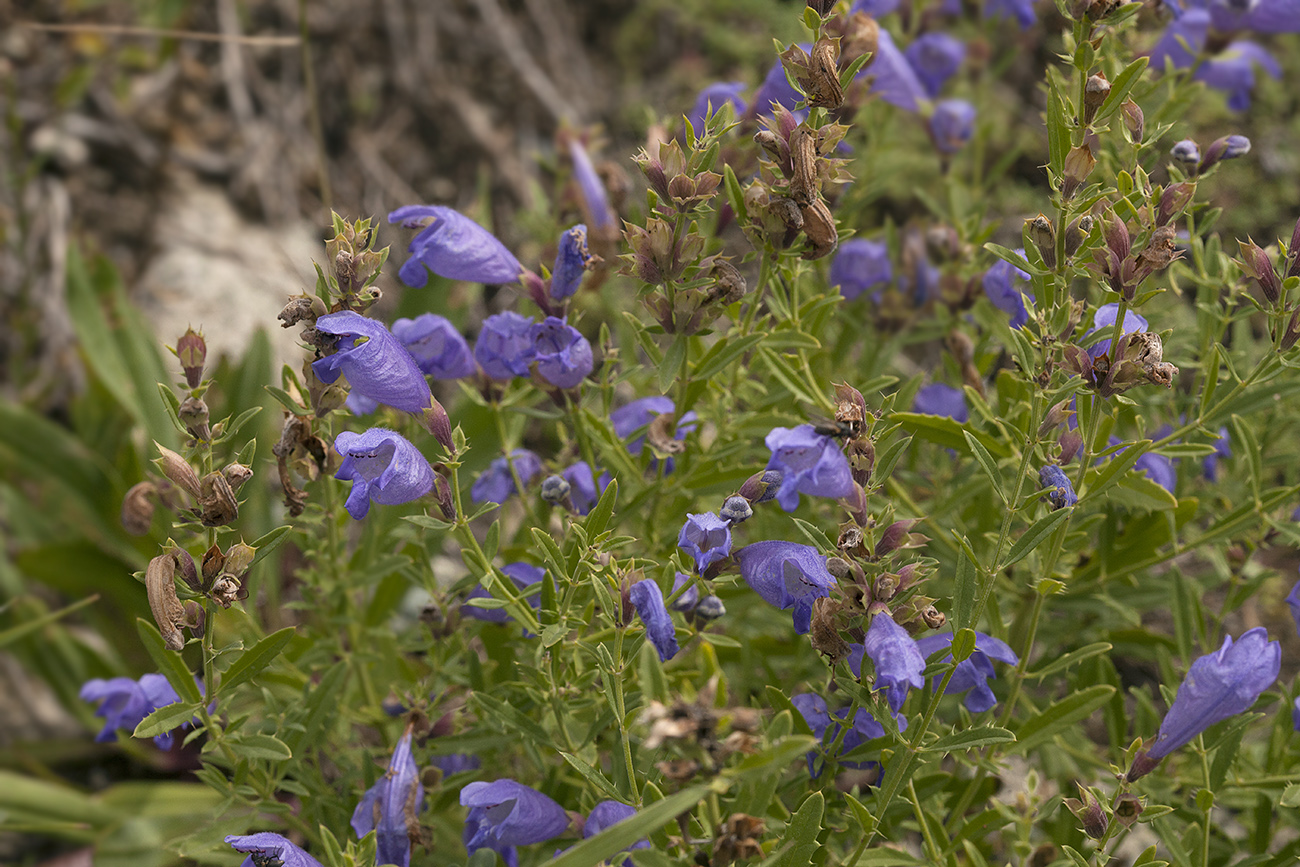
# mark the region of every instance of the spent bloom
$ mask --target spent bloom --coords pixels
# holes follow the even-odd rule
[[[996,675],[991,660],[996,660],[1009,664],[1018,664],[1019,658],[1009,646],[1000,640],[976,631],[976,647],[968,658],[958,663],[944,694],[967,693],[964,704],[973,713],[979,713],[991,709],[997,700],[987,682]],[[952,632],[923,637],[915,642],[922,656],[927,658],[942,649],[951,647]],[[938,688],[943,678],[936,676],[933,681],[934,688]],[[950,653],[944,657],[943,662],[950,662],[952,657]]]
[[[411,752],[412,728],[409,724],[394,751],[385,775],[365,793],[355,809],[351,819],[351,825],[358,838],[376,830],[377,844],[376,864],[409,867],[411,851],[411,840],[408,832],[407,817],[415,815],[422,805],[425,792],[419,778],[419,771]]]
[[[844,452],[834,439],[817,433],[812,425],[806,424],[791,428],[774,428],[764,440],[772,454],[766,469],[781,471],[782,481],[776,498],[783,510],[789,512],[797,508],[800,493],[816,496],[839,498],[850,496],[854,490],[851,470]]]
[[[549,293],[552,299],[561,300],[569,297],[577,292],[584,274],[592,267],[597,260],[588,250],[587,228],[585,224],[576,224],[561,235],[550,283]]]
[[[538,374],[550,384],[559,388],[574,388],[594,369],[593,356],[591,346],[585,337],[562,319],[548,316],[543,322],[532,324],[530,333],[533,341],[533,355],[537,363]]]
[[[925,657],[918,648],[915,640],[884,611],[874,616],[863,643],[866,655],[870,657],[875,667],[877,685],[886,690],[886,697],[892,711],[898,712],[906,697],[909,687],[921,688],[924,684],[922,673],[925,667]]]
[[[534,320],[510,310],[485,318],[474,348],[474,358],[489,377],[499,380],[508,380],[518,376],[527,376],[535,355],[533,332]]]
[[[844,298],[851,301],[868,292],[872,292],[872,300],[879,302],[880,292],[892,282],[893,274],[887,245],[882,242],[856,238],[841,244],[830,266],[829,280],[831,287],[838,287]]]
[[[960,150],[973,137],[976,108],[966,100],[958,99],[943,99],[935,103],[934,112],[929,120],[929,130],[935,146],[941,153],[951,155]]]
[[[399,276],[408,286],[421,287],[427,284],[426,267],[440,276],[450,279],[495,284],[515,282],[524,269],[512,253],[491,233],[469,218],[449,207],[414,205],[397,209],[387,216],[390,223],[401,223],[409,228],[418,228],[427,219],[433,220],[420,231],[410,243],[411,258],[400,267]]]
[[[970,418],[963,390],[941,383],[934,383],[919,390],[914,399],[912,411],[921,414],[950,417],[959,423],[964,423]]]
[[[464,834],[465,845],[471,854],[479,849],[488,848],[504,855],[508,847],[544,842],[558,836],[568,828],[569,819],[565,809],[549,797],[507,777],[490,783],[480,781],[469,783],[460,792],[460,804],[469,807]]]
[[[998,260],[985,273],[982,278],[983,289],[994,306],[1010,315],[1010,327],[1017,329],[1022,328],[1028,321],[1028,314],[1025,302],[1025,286],[1031,277],[1028,273],[1004,260]],[[1024,256],[1024,249],[1016,249],[1017,254]]]
[[[82,687],[78,696],[84,701],[101,702],[94,715],[104,718],[105,724],[94,740],[101,743],[114,741],[117,729],[133,732],[142,720],[158,708],[179,702],[180,698],[163,674],[151,673],[142,676],[138,681],[123,677],[89,680]],[[154,742],[160,749],[169,750],[173,742],[173,733],[167,732],[154,737]]]
[[[693,557],[696,565],[696,571],[701,574],[713,563],[724,559],[730,554],[732,541],[729,523],[712,512],[701,514],[689,514],[679,533],[678,545]]]
[[[1278,641],[1269,641],[1266,629],[1259,627],[1246,631],[1236,642],[1228,635],[1219,650],[1198,658],[1192,665],[1179,688],[1173,704],[1165,716],[1154,744],[1147,752],[1149,758],[1157,761],[1186,744],[1206,729],[1216,723],[1250,709],[1263,691],[1273,685],[1279,675],[1281,650]]]
[[[847,708],[839,710],[833,719],[824,700],[819,694],[799,693],[791,697],[791,701],[807,723],[814,736],[828,743],[834,741],[838,736]],[[884,727],[864,708],[859,708],[855,714],[852,727],[845,733],[840,749],[840,754],[849,753],[865,742],[884,736]],[[810,775],[815,778],[821,775],[823,768],[816,763],[817,753],[810,751],[807,756]],[[840,762],[841,767],[852,769],[865,769],[877,766],[875,762],[850,762]]]
[[[743,578],[755,592],[767,602],[782,610],[793,609],[794,628],[798,634],[806,634],[810,627],[813,604],[816,599],[828,596],[836,581],[826,567],[826,558],[811,546],[783,541],[762,541],[742,547],[735,555]]]
[[[1052,504],[1054,509],[1058,509],[1078,504],[1078,498],[1069,479],[1059,466],[1053,465],[1045,465],[1040,470],[1040,484],[1047,490],[1046,497]]]
[[[628,592],[628,597],[645,627],[647,636],[657,651],[661,661],[666,661],[675,656],[679,648],[671,618],[667,610],[661,590],[654,581],[648,579],[633,583]]]
[[[224,838],[225,842],[237,851],[249,854],[240,867],[259,867],[276,862],[284,867],[322,867],[319,861],[281,835],[273,832],[260,832],[248,835],[231,835]]]
[[[937,97],[943,86],[959,69],[965,58],[966,48],[960,40],[940,31],[934,31],[918,37],[903,53],[929,97]]]
[[[736,117],[742,115],[747,107],[741,95],[745,88],[745,82],[716,82],[707,86],[699,93],[694,106],[687,118],[697,137],[703,133],[705,120],[709,114],[715,113],[726,103],[732,103]]]
[[[335,440],[335,449],[344,458],[334,478],[352,481],[352,487],[344,507],[354,519],[361,520],[367,515],[371,502],[383,505],[395,505],[409,502],[430,493],[434,484],[434,471],[419,450],[405,438],[396,432],[379,428],[372,428],[360,434],[349,431],[342,431]]]
[[[394,321],[391,332],[413,357],[422,372],[440,380],[452,380],[471,376],[475,370],[475,363],[467,341],[448,319],[432,313],[424,313],[413,319],[401,318]]]
[[[474,503],[492,502],[503,503],[513,494],[519,492],[511,468],[512,464],[521,484],[526,485],[542,473],[541,459],[534,452],[524,449],[516,449],[507,457],[503,456],[492,461],[488,468],[476,479],[471,488],[471,498]]]
[[[333,383],[342,375],[346,377],[352,391],[377,402],[415,414],[420,414],[433,405],[433,398],[423,373],[413,357],[396,337],[381,323],[352,311],[342,311],[319,317],[316,322],[317,330],[339,337],[335,352],[312,362],[313,371],[324,383]]]

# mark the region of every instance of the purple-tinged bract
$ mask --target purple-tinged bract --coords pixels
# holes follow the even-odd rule
[[[511,453],[509,461],[505,456],[495,459],[483,473],[476,479],[471,488],[471,499],[475,504],[486,502],[504,503],[511,495],[518,492],[514,476],[511,471],[512,462],[521,483],[526,485],[543,472],[540,458],[534,453],[525,449],[516,449]]]
[[[223,841],[239,852],[248,853],[248,857],[242,862],[241,867],[256,867],[261,864],[277,862],[284,867],[322,867],[319,861],[281,835],[273,832],[261,832],[248,835],[229,835]],[[256,861],[254,855],[258,856]]]
[[[499,852],[505,847],[546,842],[568,829],[569,821],[566,811],[551,798],[511,779],[500,779],[490,783],[480,781],[468,784],[460,791],[460,804],[470,808],[466,821],[465,844],[471,854],[481,848],[489,848]]]
[[[774,428],[764,440],[772,454],[767,467],[782,472],[782,481],[776,498],[783,510],[789,512],[797,508],[800,494],[836,498],[849,497],[854,491],[851,469],[840,445],[833,438],[816,433],[812,425],[806,424],[791,428]]]
[[[996,699],[987,681],[996,676],[991,660],[998,660],[1008,664],[1018,664],[1019,658],[1009,646],[1000,640],[976,631],[976,648],[967,659],[958,663],[944,694],[967,693],[964,704],[973,713],[981,713],[994,707]],[[923,657],[927,658],[940,650],[951,646],[952,633],[944,633],[925,637],[916,641],[917,648]],[[936,690],[943,678],[936,676],[933,681]],[[952,658],[950,653],[944,657],[943,662],[950,662]]]
[[[526,376],[535,357],[534,341],[532,330],[535,322],[531,319],[510,310],[485,318],[474,348],[474,358],[489,377],[499,380],[508,380],[518,376]]]
[[[433,405],[432,394],[422,372],[413,357],[382,323],[351,311],[342,311],[317,318],[316,329],[338,337],[336,352],[312,362],[313,371],[324,383],[333,383],[342,375],[346,377],[352,391],[377,402],[418,415]]]
[[[474,221],[453,209],[440,206],[413,205],[397,209],[387,216],[390,223],[400,222],[411,228],[420,227],[425,219],[433,219],[412,240],[409,248],[412,256],[399,270],[399,276],[409,287],[423,287],[427,282],[426,268],[447,279],[496,284],[514,283],[524,269],[512,253],[493,235]]]
[[[1278,641],[1269,641],[1266,629],[1259,627],[1246,631],[1236,642],[1228,635],[1219,650],[1198,658],[1192,665],[1179,688],[1173,704],[1164,718],[1153,746],[1147,751],[1150,758],[1158,760],[1186,744],[1206,729],[1216,723],[1250,709],[1263,691],[1273,685],[1279,675],[1281,650]]]
[[[667,610],[661,590],[654,581],[648,579],[633,583],[628,592],[628,597],[645,627],[647,636],[658,653],[661,660],[665,662],[675,656],[679,649],[671,617]]]
[[[416,447],[396,432],[379,428],[372,428],[360,434],[349,431],[341,432],[336,439],[335,448],[344,458],[334,478],[352,481],[352,487],[344,506],[354,519],[360,520],[366,516],[372,502],[384,505],[395,505],[409,502],[430,493],[435,482],[432,467]]]
[[[678,546],[687,551],[694,559],[697,572],[701,574],[713,563],[724,559],[730,554],[732,542],[730,525],[713,512],[702,514],[689,514],[679,533]]]
[[[893,272],[887,245],[882,242],[855,238],[841,244],[830,266],[829,281],[832,288],[838,287],[844,298],[851,301],[868,292],[872,292],[872,300],[879,302],[880,292],[890,284],[893,278]]]
[[[874,616],[863,643],[866,655],[870,657],[875,667],[877,687],[885,689],[887,701],[894,712],[898,712],[906,697],[909,687],[921,688],[924,684],[922,673],[925,667],[925,658],[918,649],[916,641],[884,611]]]
[[[813,603],[817,598],[826,597],[836,582],[826,567],[826,558],[811,546],[782,541],[761,541],[743,547],[734,555],[739,564],[742,577],[757,594],[770,604],[782,610],[793,609],[794,628],[798,634],[806,634],[810,627]]]
[[[163,674],[152,673],[143,675],[138,681],[123,677],[89,680],[82,687],[78,696],[85,702],[102,702],[94,713],[105,720],[104,726],[95,739],[98,743],[112,742],[118,729],[131,734],[142,720],[158,708],[179,702],[180,698]],[[154,742],[160,749],[169,750],[173,742],[173,732],[167,732],[154,737]]]
[[[411,752],[412,731],[408,728],[395,748],[385,775],[365,793],[355,809],[351,821],[352,828],[359,837],[376,830],[377,844],[376,864],[410,867],[411,843],[407,825],[407,815],[414,816],[422,806],[424,790],[419,778],[419,771]]]
[[[592,349],[586,338],[562,319],[548,316],[543,322],[536,323],[530,328],[533,342],[533,354],[536,361],[538,374],[549,383],[558,388],[575,388],[592,371],[594,366]]]
[[[444,317],[431,313],[424,313],[413,319],[401,318],[393,322],[392,333],[413,357],[422,372],[440,380],[451,380],[472,376],[475,370],[475,363],[468,343],[451,322]]]

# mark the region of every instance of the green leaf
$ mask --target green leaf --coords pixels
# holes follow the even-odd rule
[[[133,736],[139,738],[150,738],[163,734],[189,722],[195,717],[201,707],[200,703],[177,702],[155,709],[134,728]]]
[[[815,406],[821,406],[829,401],[825,396],[820,396],[803,382],[800,374],[780,355],[762,346],[758,352],[766,363],[770,372],[792,395],[806,403]]]
[[[286,541],[294,528],[290,525],[283,525],[274,529],[255,540],[250,546],[257,550],[248,568],[256,564],[274,551]]]
[[[1264,482],[1263,474],[1261,449],[1253,428],[1240,416],[1234,414],[1229,421],[1237,443],[1241,446],[1238,452],[1246,458],[1250,471],[1251,488],[1255,499],[1259,500],[1259,494]]]
[[[955,621],[959,628],[972,628],[973,610],[978,590],[978,567],[965,552],[970,543],[966,542],[961,547],[958,558],[954,597],[953,596]]]
[[[300,403],[290,396],[287,392],[280,388],[266,384],[263,388],[285,408],[292,413],[296,415],[311,415],[311,410]]]
[[[80,600],[64,608],[23,622],[0,632],[0,647],[4,647],[82,608],[97,602],[101,598],[96,594]]]
[[[659,366],[658,375],[659,388],[661,393],[668,393],[671,386],[683,370],[687,359],[690,337],[684,334],[677,334],[665,353],[663,361]]]
[[[1017,741],[1013,752],[1026,753],[1039,746],[1048,742],[1068,726],[1080,721],[1109,700],[1115,690],[1114,686],[1099,684],[1067,696],[1024,722],[1016,732]]]
[[[245,682],[250,680],[267,667],[281,652],[295,634],[295,627],[285,627],[265,637],[241,654],[227,670],[221,680],[219,692],[226,692]]]
[[[742,188],[734,171],[730,165],[723,164],[723,173],[727,200],[736,216],[737,224],[743,227],[748,225],[749,221]]]
[[[812,732],[803,716],[789,698],[778,688],[770,684],[765,687],[770,705],[774,711],[788,710],[791,714],[795,733],[812,737]]]
[[[587,515],[584,527],[589,540],[605,531],[612,516],[618,493],[618,479],[611,479],[597,503]]]
[[[1049,151],[1049,164],[1054,175],[1060,177],[1063,173],[1065,160],[1070,144],[1070,132],[1065,103],[1055,76],[1049,76],[1047,124]]]
[[[544,867],[591,867],[615,855],[683,813],[691,810],[712,792],[717,791],[722,784],[715,781],[713,785],[704,784],[693,786],[656,802],[626,819],[613,824],[594,836],[580,842],[550,861],[544,862]]]
[[[984,726],[976,728],[958,731],[940,738],[936,741],[923,747],[922,750],[929,752],[952,753],[999,743],[1015,742],[1016,738],[1010,731],[996,726]]]
[[[1002,501],[1004,506],[1008,505],[1008,497],[1002,486],[996,462],[976,437],[968,430],[961,430],[971,453],[984,471],[989,480],[994,491]]]
[[[564,760],[608,799],[620,800],[620,796],[617,790],[613,785],[600,771],[573,755],[562,750],[558,752]]]
[[[825,798],[821,792],[815,790],[806,798],[787,824],[777,856],[764,862],[771,862],[772,867],[807,867],[819,846],[817,838],[821,830],[821,824],[825,806]]]
[[[1000,571],[1022,559],[1041,544],[1057,527],[1061,523],[1070,516],[1071,509],[1065,508],[1052,511],[1029,527],[1021,537],[1014,543],[1005,560],[996,571]]]
[[[694,365],[691,374],[693,380],[709,379],[717,375],[765,339],[767,335],[761,332],[737,338],[719,340]]]
[[[197,704],[203,700],[193,675],[182,659],[181,654],[168,650],[157,628],[142,618],[137,618],[137,631],[147,651],[182,700]]]
[[[471,703],[479,705],[484,712],[483,718],[489,718],[503,727],[506,732],[524,735],[540,746],[549,750],[558,751],[550,734],[539,724],[514,706],[484,692],[476,691],[470,698]]]
[[[287,745],[276,737],[266,734],[236,734],[227,738],[227,742],[237,755],[250,759],[259,759],[273,761],[286,761],[292,758],[292,753]]]
[[[345,659],[326,671],[317,685],[306,692],[302,714],[292,718],[302,727],[283,732],[285,742],[292,752],[300,752],[304,745],[313,745],[319,743],[327,724],[339,707],[339,693],[346,681],[351,668]]]
[[[890,421],[901,425],[904,429],[929,441],[967,454],[971,452],[966,437],[967,433],[976,438],[989,454],[1004,457],[1010,454],[1007,446],[986,434],[968,431],[952,418],[908,412],[894,412],[889,417]]]
[[[1111,88],[1107,97],[1098,111],[1093,121],[1095,125],[1099,125],[1106,120],[1118,110],[1138,83],[1149,62],[1149,58],[1144,56],[1138,58],[1129,64],[1111,84]]]
[[[1112,649],[1113,645],[1107,642],[1097,642],[1056,657],[1039,668],[1026,674],[1026,678],[1034,678],[1039,680],[1067,669],[1087,659],[1107,652]]]

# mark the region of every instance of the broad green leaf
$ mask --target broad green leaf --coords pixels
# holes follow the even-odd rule
[[[687,359],[690,337],[684,334],[677,334],[665,354],[658,371],[658,385],[661,393],[668,393],[672,385],[684,369]]]
[[[597,503],[587,515],[584,527],[590,539],[605,531],[612,516],[618,493],[618,479],[611,479]]]
[[[1067,727],[1082,720],[1107,701],[1116,690],[1111,685],[1099,684],[1067,696],[1024,722],[1015,733],[1018,741],[1012,750],[1019,753],[1026,753],[1048,742]]]
[[[1149,62],[1149,58],[1144,56],[1133,60],[1111,83],[1111,88],[1106,98],[1099,109],[1093,121],[1096,126],[1105,121],[1118,110],[1138,83]]]
[[[295,634],[295,627],[285,627],[263,638],[252,647],[243,652],[226,671],[220,682],[220,692],[226,692],[251,679],[260,673],[279,655]]]
[[[729,164],[724,164],[723,169],[724,184],[727,200],[736,216],[737,223],[741,226],[746,226],[749,222],[747,210],[742,189],[734,171]]]
[[[133,736],[139,738],[151,738],[171,731],[191,721],[196,715],[201,707],[200,703],[177,702],[155,709],[134,728]]]
[[[788,822],[780,844],[779,855],[774,859],[768,859],[774,867],[807,867],[818,847],[817,837],[821,830],[821,824],[825,806],[825,799],[820,791],[815,791],[806,797],[800,807]]]
[[[955,590],[953,598],[955,621],[958,628],[973,628],[973,617],[975,600],[977,596],[979,578],[978,567],[966,553],[965,549],[970,545],[966,543],[959,552],[955,582]]]
[[[227,741],[232,749],[237,755],[252,759],[257,759],[273,761],[286,761],[292,758],[292,753],[287,745],[276,737],[266,734],[236,734],[228,737]]]

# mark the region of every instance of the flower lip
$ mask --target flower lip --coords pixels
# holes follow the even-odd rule
[[[441,380],[458,379],[474,375],[475,363],[471,351],[465,339],[449,320],[432,313],[423,313],[414,319],[402,318],[394,321],[391,332],[415,359],[422,372]]]
[[[524,269],[511,252],[493,235],[474,221],[453,209],[441,206],[414,205],[396,209],[388,215],[388,221],[414,228],[430,217],[433,221],[421,230],[410,243],[411,258],[400,267],[399,276],[409,287],[423,287],[427,282],[426,268],[447,279],[496,284],[514,283]]]
[[[854,491],[851,469],[839,443],[830,437],[818,434],[812,425],[806,424],[791,428],[774,428],[765,439],[765,443],[772,452],[767,468],[782,472],[782,480],[776,497],[783,510],[789,512],[797,508],[800,494],[837,498],[849,497]]]
[[[340,337],[340,348],[332,354],[312,361],[313,372],[325,383],[334,383],[341,375],[345,375],[352,390],[362,396],[414,414],[421,414],[433,404],[432,394],[421,370],[412,356],[382,323],[351,311],[341,311],[317,318],[316,330]]]
[[[692,555],[696,565],[696,571],[702,575],[713,563],[723,560],[730,554],[732,541],[729,523],[712,512],[700,514],[689,514],[679,533],[678,545]]]
[[[512,779],[504,778],[490,783],[480,781],[467,784],[460,792],[460,804],[471,808],[466,821],[466,844],[471,853],[481,848],[492,848],[540,843],[553,838],[568,828],[569,820],[566,811],[551,798]]]
[[[536,357],[533,334],[534,320],[509,310],[486,318],[474,346],[474,358],[489,377],[499,380],[508,380],[518,376],[528,376],[530,366]]]
[[[899,711],[910,687],[920,688],[925,685],[922,673],[925,667],[925,658],[918,649],[916,641],[884,611],[874,616],[863,643],[865,652],[872,660],[876,670],[876,683],[885,689],[888,702],[893,711]]]
[[[273,832],[260,832],[247,835],[229,835],[224,838],[224,842],[236,850],[249,855],[240,867],[257,867],[277,861],[285,867],[322,867],[319,861],[281,835]]]
[[[352,481],[353,485],[344,507],[354,519],[360,520],[368,514],[371,502],[383,505],[396,505],[410,502],[429,493],[434,486],[434,473],[432,467],[416,447],[398,433],[380,428],[372,428],[360,434],[349,431],[342,431],[335,440],[335,448],[344,458],[334,478]]]
[[[738,550],[734,556],[739,564],[742,577],[759,596],[779,609],[793,609],[794,624],[797,634],[806,634],[810,627],[813,602],[818,598],[827,596],[836,582],[826,567],[825,557],[810,546],[790,542],[770,540],[751,543]]]

